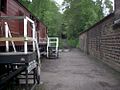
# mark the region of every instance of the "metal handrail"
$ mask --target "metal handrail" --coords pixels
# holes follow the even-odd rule
[[[56,56],[57,58],[58,48],[59,41],[58,37],[48,37],[47,42],[47,57],[49,57],[49,47],[51,47],[50,44],[55,44]]]
[[[5,37],[7,38],[11,37],[9,38],[12,38],[12,34],[11,33],[8,25],[6,21],[5,23]],[[7,39],[6,41],[6,50],[8,53],[9,49],[9,43]],[[15,44],[12,40],[11,42],[14,50],[15,53],[16,51]]]
[[[6,51],[9,51],[9,41],[11,41],[14,48],[14,51],[16,51],[14,41],[20,41],[20,40],[24,42],[24,53],[28,53],[28,42],[29,40],[32,41],[33,45],[33,52],[37,51],[38,56],[37,54],[38,58],[39,61],[38,61],[40,65],[40,56],[39,47],[37,39],[36,30],[34,21],[29,18],[30,17],[24,16],[0,16],[0,20],[16,20],[23,19],[24,21],[24,36],[22,37],[12,37],[11,32],[10,34],[10,30],[8,26],[7,22],[5,22],[5,38],[1,37],[3,38],[0,38],[0,41],[5,40],[6,44]],[[28,26],[27,28],[28,24],[27,26],[28,22],[29,21],[32,25],[32,37],[28,37],[28,32],[27,34]]]

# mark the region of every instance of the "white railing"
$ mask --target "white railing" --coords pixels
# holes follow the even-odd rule
[[[27,54],[28,52],[28,42],[32,42],[33,50],[33,52],[36,52],[37,50],[37,55],[38,61],[37,59],[38,65],[37,67],[39,76],[40,74],[41,65],[40,54],[39,47],[37,39],[36,30],[34,21],[29,18],[26,16],[0,16],[0,20],[4,20],[2,21],[6,20],[4,21],[11,20],[23,20],[24,22],[23,21],[24,27],[24,35],[21,37],[17,36],[19,37],[13,37],[11,33],[10,32],[9,25],[8,25],[6,21],[5,23],[5,37],[0,37],[0,41],[3,41],[1,42],[5,41],[6,47],[6,51],[9,52],[9,45],[10,47],[9,42],[12,42],[12,46],[13,46],[15,52],[16,52],[14,40],[15,41],[19,42],[18,41],[22,42],[20,41],[24,42],[24,52],[22,52]],[[32,35],[30,38],[28,35],[28,22],[30,22],[32,26]]]
[[[37,50],[35,49],[36,35],[35,25],[34,21],[29,18],[26,16],[1,16],[0,19],[5,20],[17,20],[21,19],[19,20],[23,19],[24,21],[24,33],[23,37],[11,37],[11,35],[8,36],[8,32],[10,35],[9,31],[10,32],[7,22],[5,22],[5,29],[6,33],[5,37],[0,37],[0,41],[2,41],[6,40],[6,44],[8,44],[6,46],[7,50],[9,45],[8,42],[9,41],[13,41],[11,42],[16,41],[24,41],[24,52],[27,53],[28,51],[28,41],[34,42],[33,43],[33,51]],[[28,23],[29,21],[32,25],[32,37],[29,37],[27,31],[28,33]]]
[[[38,61],[40,65],[40,55],[38,43],[37,38],[35,25],[34,21],[29,18],[30,17],[24,16],[0,16],[0,20],[4,20],[2,21],[6,20],[4,21],[11,20],[24,20],[24,33],[23,37],[12,37],[11,32],[10,34],[10,30],[8,26],[7,22],[5,22],[5,37],[0,37],[0,41],[5,41],[6,43],[6,50],[8,53],[9,49],[9,41],[13,42],[12,43],[12,47],[13,46],[15,52],[16,52],[15,45],[14,41],[23,41],[24,43],[24,53],[28,53],[28,42],[32,42],[33,44],[32,43],[33,48],[33,52],[37,51]],[[32,35],[33,36],[29,37],[27,31],[28,33],[28,23],[29,21],[32,25]]]
[[[5,24],[5,37],[7,38],[11,37],[9,38],[12,38],[12,36],[8,25],[6,21]],[[9,42],[10,41],[6,40],[6,52],[9,52]],[[15,53],[16,51],[15,44],[12,40],[11,42],[14,50]]]
[[[59,41],[58,37],[48,37],[47,44],[47,57],[49,57],[49,47],[53,47],[52,44],[56,46],[54,46],[55,48],[55,50],[56,54],[55,52],[57,58],[58,49]]]

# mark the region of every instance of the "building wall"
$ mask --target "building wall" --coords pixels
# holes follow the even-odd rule
[[[32,19],[34,20],[32,21],[34,21],[36,25],[37,33],[39,33],[39,36],[37,37],[41,38],[45,38],[43,41],[46,42],[47,37],[46,37],[47,35],[47,29],[45,25],[34,16],[21,4],[16,0],[5,0],[6,2],[6,7],[5,12],[4,12],[0,10],[0,16],[26,16]],[[12,36],[23,36],[24,29],[24,25],[23,20],[6,20],[6,22],[8,22],[10,30],[12,34]],[[2,26],[3,28],[3,22],[5,21],[0,20],[0,32],[0,36],[4,36],[4,32],[3,31],[5,30],[1,29]],[[32,27],[29,21],[28,24],[28,35],[31,36],[32,36]],[[0,46],[5,46],[3,45],[5,44],[0,42]],[[41,42],[40,44],[42,44]]]
[[[88,52],[87,43],[87,33],[85,33],[79,36],[80,46],[81,51],[85,52],[86,54]]]
[[[117,12],[120,8],[120,0],[114,0],[115,4],[115,9]]]
[[[110,66],[118,71],[120,71],[120,25],[117,25],[117,28],[116,26],[115,28],[116,24],[115,26],[114,23],[114,21],[117,20],[116,17],[116,13],[113,13],[106,17],[102,20],[89,29],[85,32],[81,34],[80,35],[80,41],[82,38],[82,40],[86,39],[87,36],[87,44],[85,47],[89,50],[87,50],[90,56],[92,56],[104,62]],[[83,47],[84,42],[79,41],[81,42],[80,45],[81,50]],[[86,37],[82,37],[85,35],[87,35]],[[83,51],[86,53],[84,50]]]

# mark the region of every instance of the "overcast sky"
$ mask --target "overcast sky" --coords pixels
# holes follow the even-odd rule
[[[64,0],[54,0],[60,5],[61,5]]]
[[[62,13],[63,12],[62,9],[64,7],[61,6],[63,1],[65,0],[53,0],[56,1],[60,6],[60,12]],[[113,2],[113,10],[114,8],[114,0],[110,0]]]
[[[54,0],[60,5],[61,5],[64,0]],[[113,2],[114,2],[114,0],[110,0]]]

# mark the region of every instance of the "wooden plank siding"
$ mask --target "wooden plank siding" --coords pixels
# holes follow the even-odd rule
[[[46,31],[46,26],[39,20],[27,9],[18,1],[16,0],[5,0],[7,1],[6,5],[7,4],[6,12],[4,12],[0,11],[0,16],[23,16],[24,15],[29,17],[30,19],[31,17],[32,16],[34,20],[36,25],[36,29],[39,34],[40,32],[39,37],[46,38],[47,38],[46,35],[47,34]],[[23,35],[23,20],[9,20],[6,22],[8,22],[11,32],[13,36],[19,36]],[[29,32],[28,30],[28,36],[31,36],[32,34],[32,27],[30,23],[28,21],[28,28]],[[0,36],[3,36],[1,32],[0,30]]]

